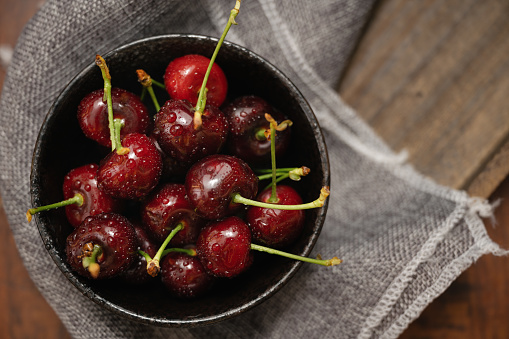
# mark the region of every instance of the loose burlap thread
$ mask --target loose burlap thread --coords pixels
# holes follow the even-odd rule
[[[241,337],[260,338],[322,337],[331,338],[395,338],[465,269],[482,255],[488,253],[501,254],[506,253],[489,239],[479,216],[489,217],[493,208],[484,201],[470,197],[465,193],[440,186],[418,174],[405,161],[405,153],[395,154],[333,91],[373,6],[373,0],[244,0],[237,21],[227,39],[250,49],[266,58],[289,76],[310,103],[322,127],[328,146],[332,176],[330,204],[326,222],[314,252],[342,258],[345,263],[328,269],[306,264],[283,290],[261,305],[230,320],[206,327],[173,329],[154,327],[126,320],[103,309],[85,297],[62,275],[45,250],[35,226],[27,223],[24,214],[30,204],[29,185],[31,155],[40,125],[55,98],[70,79],[92,61],[94,56],[140,38],[169,33],[190,33],[220,36],[234,0],[169,1],[143,0],[119,1],[60,1],[48,0],[28,24],[19,39],[7,75],[0,102],[0,187],[5,209],[19,252],[32,279],[61,319],[72,336],[78,338],[189,338],[196,337],[219,338]]]

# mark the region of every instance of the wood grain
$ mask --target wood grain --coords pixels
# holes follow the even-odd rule
[[[509,45],[509,2],[494,0],[479,1],[473,0],[419,1],[390,0],[381,2],[377,8],[363,38],[339,87],[340,94],[379,134],[395,150],[407,149],[410,156],[410,162],[422,173],[447,186],[468,190],[487,198],[509,173],[509,161],[492,161],[495,154],[499,153],[506,143],[509,132]],[[502,153],[502,157],[507,160],[507,153]]]

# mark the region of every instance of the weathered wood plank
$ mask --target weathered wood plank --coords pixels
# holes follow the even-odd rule
[[[476,183],[475,193],[487,198],[509,172],[509,162],[497,162],[497,177],[489,178],[491,171],[484,173],[486,166],[503,145],[509,133],[509,61],[509,39],[509,2],[496,0],[478,1],[467,0],[431,1],[412,1],[392,0],[381,2],[339,87],[340,94],[381,136],[395,150],[407,149],[410,156],[409,161],[422,173],[445,185],[460,189],[467,189],[482,172],[485,179]]]

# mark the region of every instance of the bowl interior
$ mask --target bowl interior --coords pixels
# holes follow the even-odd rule
[[[165,326],[191,326],[213,323],[243,312],[271,296],[287,282],[300,266],[300,262],[255,252],[255,260],[252,268],[237,278],[220,280],[208,295],[194,300],[181,300],[170,297],[160,282],[156,281],[147,287],[124,285],[114,280],[106,281],[92,281],[81,277],[71,271],[65,256],[65,241],[72,228],[66,219],[64,209],[39,213],[35,218],[43,241],[50,254],[65,276],[83,293],[97,303],[116,313],[138,321]],[[255,54],[239,46],[225,42],[215,61],[222,67],[229,81],[228,99],[247,94],[259,95],[288,116],[294,123],[292,130],[293,139],[289,152],[278,161],[278,167],[307,165],[312,173],[298,182],[287,183],[293,185],[301,194],[304,201],[312,201],[318,197],[320,186],[329,185],[329,171],[326,147],[316,119],[308,104],[291,82],[274,67]],[[34,151],[31,180],[32,205],[39,206],[62,200],[62,186],[64,175],[73,168],[92,162],[98,163],[108,151],[85,137],[80,130],[76,116],[78,103],[87,93],[103,87],[101,72],[93,63],[75,77],[59,96],[44,121]],[[110,69],[113,85],[137,93],[142,92],[134,70],[141,68],[161,83],[166,66],[172,59],[187,54],[200,54],[211,57],[217,41],[209,37],[182,35],[171,35],[145,39],[122,47],[103,56]],[[327,205],[322,208],[307,211],[304,232],[297,242],[285,249],[295,254],[308,255],[313,247],[324,221]],[[156,90],[160,103],[169,98],[163,90]],[[152,103],[147,99],[146,104],[149,109],[153,109]]]

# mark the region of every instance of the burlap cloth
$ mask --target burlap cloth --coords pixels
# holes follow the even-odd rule
[[[166,1],[147,0],[61,1],[48,0],[28,24],[19,39],[7,75],[0,104],[0,181],[5,210],[20,253],[32,279],[74,337],[107,338],[186,338],[191,337],[224,338],[228,337],[273,338],[346,338],[397,337],[413,319],[465,269],[484,253],[502,253],[498,246],[490,241],[479,216],[490,216],[490,206],[461,192],[440,186],[422,177],[404,162],[404,154],[394,154],[354,112],[342,102],[333,89],[367,19],[373,4],[372,0],[244,0],[237,21],[227,38],[267,58],[291,78],[311,104],[326,136],[331,164],[333,192],[325,225],[314,252],[344,258],[344,264],[328,269],[306,264],[284,289],[261,305],[231,320],[210,326],[190,329],[157,328],[127,321],[102,309],[77,291],[60,272],[45,250],[35,225],[26,223],[25,212],[30,205],[29,184],[31,156],[39,128],[50,106],[65,84],[79,71],[91,62],[96,53],[103,54],[120,45],[140,38],[167,33],[191,33],[220,36],[234,0]]]

